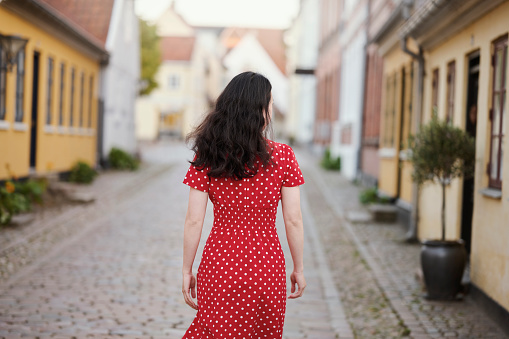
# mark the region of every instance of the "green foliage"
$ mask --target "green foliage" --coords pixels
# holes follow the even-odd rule
[[[24,212],[30,211],[33,202],[42,203],[42,196],[47,186],[45,181],[29,180],[25,182],[13,182],[10,180],[0,187],[0,225],[8,224],[11,220],[13,215]]]
[[[79,161],[72,167],[69,179],[69,181],[77,183],[90,184],[94,179],[98,173],[85,162]]]
[[[384,204],[389,203],[389,199],[385,197],[379,197],[378,194],[378,190],[376,187],[373,187],[362,190],[359,195],[359,201],[364,205],[366,205],[374,203],[379,203]]]
[[[324,153],[324,157],[322,158],[321,165],[324,168],[328,170],[334,170],[339,171],[341,168],[341,158],[339,157],[333,159],[331,156],[330,150],[326,149]]]
[[[475,140],[464,131],[456,127],[445,121],[439,121],[435,114],[431,121],[427,124],[422,126],[417,134],[409,137],[409,158],[414,168],[413,178],[419,185],[429,181],[437,180],[441,183],[447,184],[453,179],[461,176],[468,177],[473,175],[475,163]]]
[[[132,156],[126,152],[118,148],[111,148],[108,158],[110,166],[115,169],[124,170],[134,170],[138,169],[139,165],[139,161]]]
[[[147,95],[154,89],[158,87],[158,85],[154,78],[161,62],[161,55],[159,42],[160,38],[157,34],[157,30],[155,25],[151,25],[139,18],[140,36],[140,44],[141,48],[140,52],[141,56],[141,78],[143,86],[139,93],[142,95]]]

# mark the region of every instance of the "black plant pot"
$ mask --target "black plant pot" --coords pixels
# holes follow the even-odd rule
[[[462,278],[467,258],[467,254],[462,240],[454,241],[446,241],[432,240],[430,241],[424,241],[421,250],[421,264],[425,283],[427,291],[426,298],[436,300],[454,300],[462,288],[461,283]]]

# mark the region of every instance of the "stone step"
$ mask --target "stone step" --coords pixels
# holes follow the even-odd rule
[[[374,221],[379,222],[395,222],[397,219],[397,208],[395,205],[385,204],[373,204],[368,207],[368,208],[371,213],[372,216]]]

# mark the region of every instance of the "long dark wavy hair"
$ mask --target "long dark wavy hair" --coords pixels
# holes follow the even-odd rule
[[[202,170],[207,167],[209,177],[224,177],[239,180],[254,176],[257,172],[260,165],[268,166],[271,162],[271,151],[266,138],[266,128],[270,123],[270,116],[269,109],[272,87],[268,79],[260,74],[252,72],[244,72],[234,77],[225,88],[216,100],[215,107],[194,130],[186,138],[186,142],[193,141],[192,148],[196,155],[195,160],[190,162],[198,169]]]

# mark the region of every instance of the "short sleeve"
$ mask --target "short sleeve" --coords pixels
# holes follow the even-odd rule
[[[298,186],[304,184],[304,179],[293,150],[290,146],[285,145],[285,149],[283,153],[284,158],[284,162],[286,165],[286,169],[283,182],[283,187],[289,187]]]
[[[206,193],[209,191],[210,179],[207,173],[206,169],[198,170],[195,166],[191,164],[183,181],[183,183],[191,187]]]

